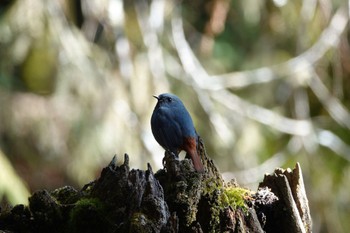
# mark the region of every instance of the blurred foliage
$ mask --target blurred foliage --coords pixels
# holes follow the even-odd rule
[[[227,179],[237,178],[238,183],[255,189],[265,172],[273,171],[275,167],[293,167],[297,160],[301,164],[312,210],[314,232],[344,232],[349,229],[350,205],[349,185],[350,173],[350,88],[349,3],[342,0],[296,0],[233,1],[225,0],[185,1],[142,0],[126,1],[114,0],[68,1],[23,0],[19,1],[3,1],[0,6],[0,148],[4,153],[0,157],[4,162],[1,170],[0,195],[11,203],[20,203],[28,193],[19,176],[25,181],[30,191],[40,188],[55,188],[68,184],[79,186],[98,176],[101,168],[106,165],[116,152],[120,159],[126,151],[134,168],[144,169],[149,161],[155,170],[161,167],[163,151],[152,136],[149,122],[155,103],[152,95],[170,91],[180,96],[193,116],[197,130],[205,142],[209,154],[215,161]]]
[[[28,199],[29,193],[26,186],[16,172],[13,167],[12,167],[10,162],[2,152],[0,149],[0,170],[2,171],[0,174],[0,199],[3,200],[7,200],[11,203],[19,203],[28,204]]]

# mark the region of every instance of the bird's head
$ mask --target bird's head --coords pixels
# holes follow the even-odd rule
[[[183,106],[183,104],[181,100],[175,95],[169,93],[165,93],[158,96],[152,96],[158,100],[157,107],[164,106],[170,107],[174,107]]]

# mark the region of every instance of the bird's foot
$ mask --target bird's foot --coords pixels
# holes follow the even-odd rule
[[[165,155],[162,161],[164,167],[167,171],[173,173],[171,174],[175,174],[178,172],[175,172],[179,169],[180,159],[179,161],[179,156],[175,153],[170,151],[166,151],[165,154]]]
[[[165,155],[162,161],[163,165],[163,167],[166,163],[172,161],[170,160],[175,160],[179,161],[179,157],[178,154],[175,153],[170,151],[167,151],[166,150]]]

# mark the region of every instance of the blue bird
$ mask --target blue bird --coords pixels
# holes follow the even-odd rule
[[[181,100],[175,95],[166,93],[158,96],[154,96],[158,101],[153,112],[151,119],[151,124],[152,132],[156,140],[164,149],[173,153],[177,156],[183,149],[191,157],[194,167],[197,172],[204,172],[204,168],[197,150],[198,136],[194,127],[192,119]]]

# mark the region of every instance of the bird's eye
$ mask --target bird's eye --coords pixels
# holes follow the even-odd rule
[[[167,101],[170,102],[172,101],[172,98],[171,97],[167,97]]]

